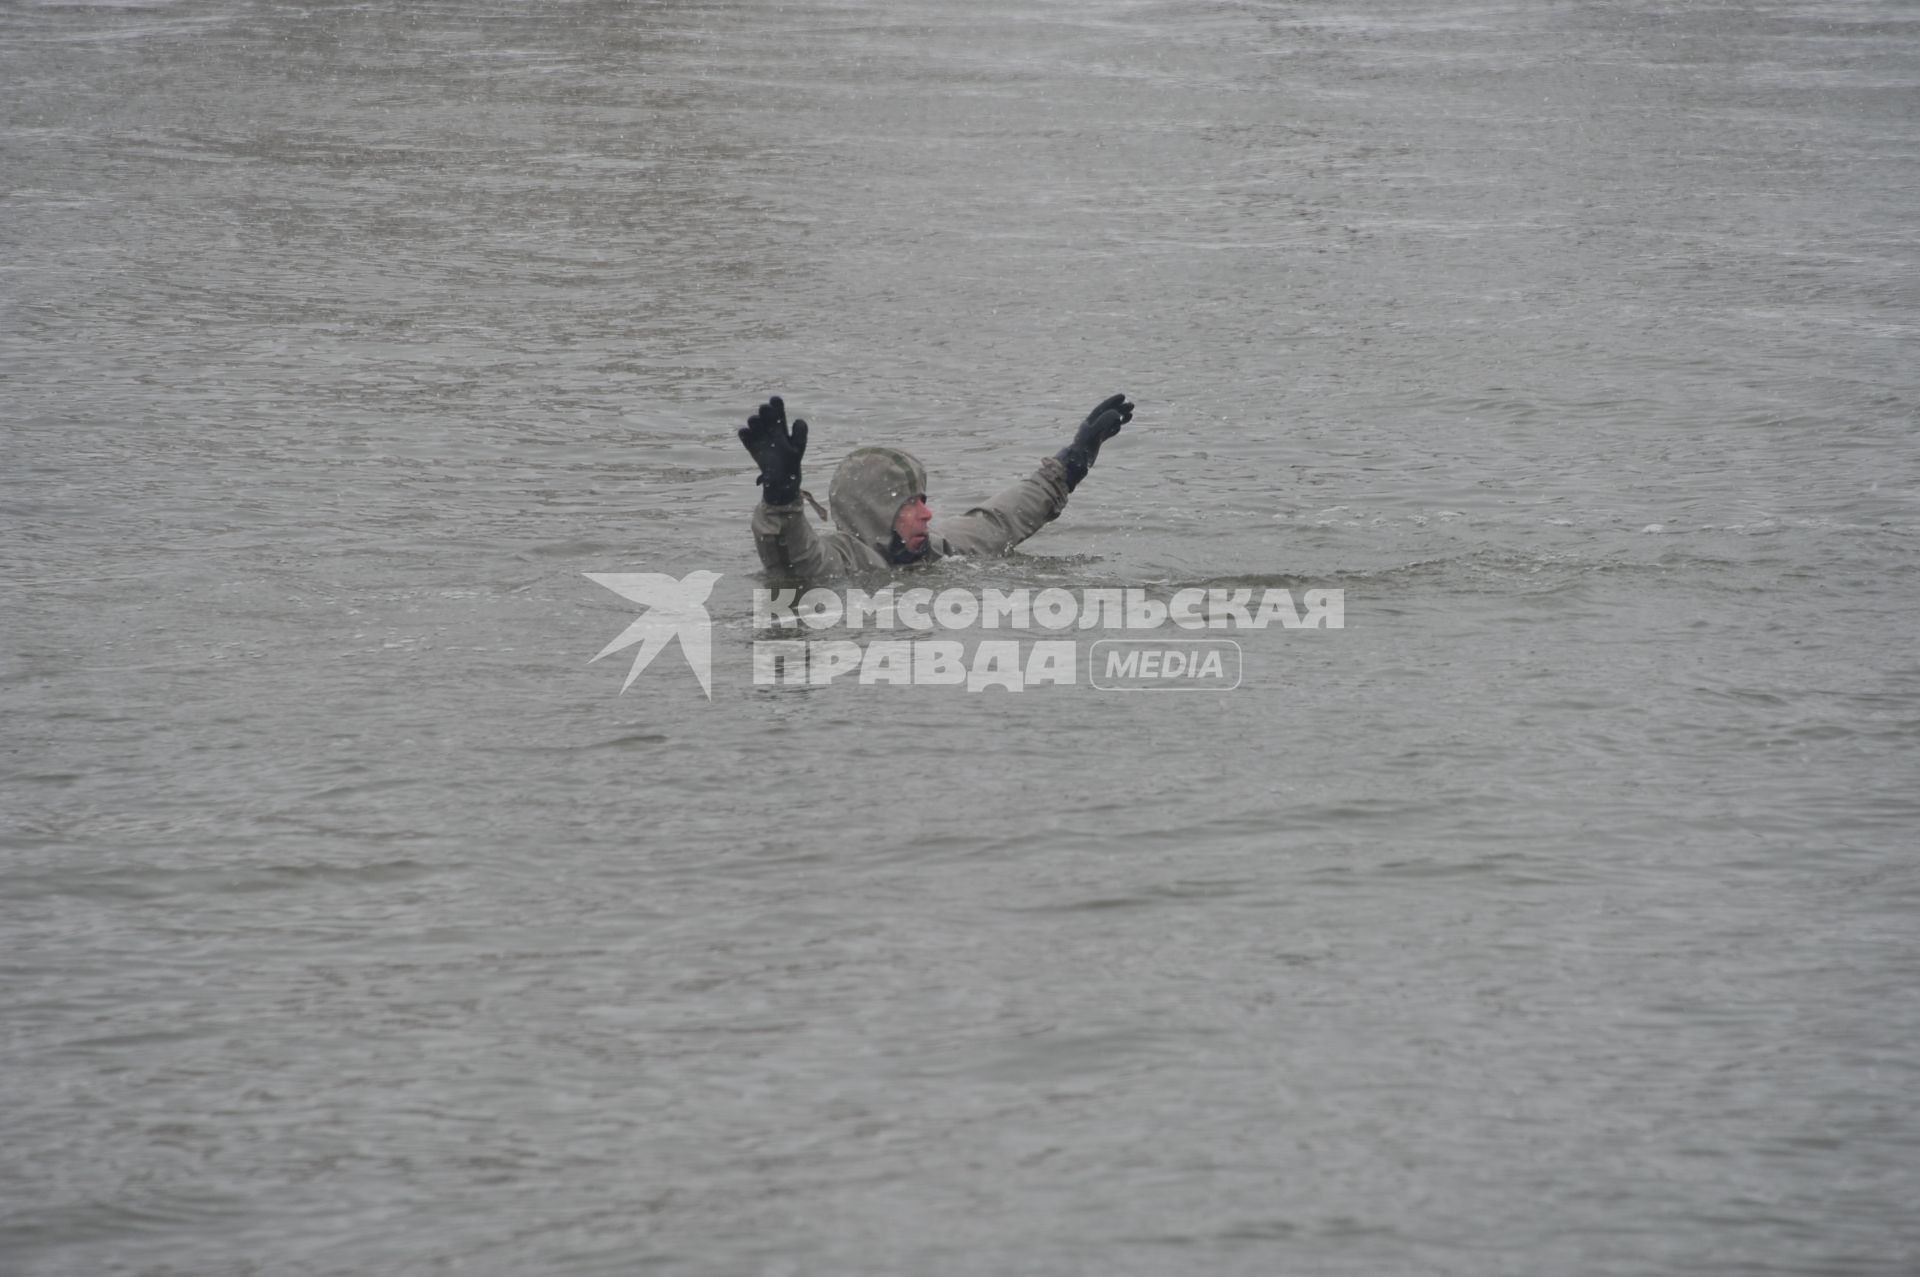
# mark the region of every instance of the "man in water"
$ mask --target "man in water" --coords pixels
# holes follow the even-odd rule
[[[910,454],[886,447],[857,448],[837,467],[829,488],[829,507],[836,530],[819,536],[808,522],[802,500],[800,469],[809,431],[805,420],[795,420],[789,430],[782,399],[774,396],[750,417],[738,436],[759,466],[763,498],[754,512],[751,525],[762,565],[777,575],[810,581],[863,572],[882,572],[951,555],[1003,555],[1061,513],[1071,493],[1097,459],[1100,446],[1130,420],[1134,405],[1117,393],[1096,406],[1068,444],[1025,479],[990,500],[936,526],[932,522],[924,466]]]

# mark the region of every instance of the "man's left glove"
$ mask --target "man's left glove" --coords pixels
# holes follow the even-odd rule
[[[1122,394],[1115,394],[1099,404],[1080,427],[1071,443],[1055,455],[1066,468],[1068,491],[1073,491],[1097,459],[1101,445],[1120,431],[1121,427],[1130,420],[1135,406]]]
[[[783,400],[776,396],[761,406],[737,435],[759,466],[761,472],[756,482],[762,485],[765,503],[777,505],[792,503],[800,498],[801,460],[807,445],[808,427],[804,420],[795,420],[789,433]]]

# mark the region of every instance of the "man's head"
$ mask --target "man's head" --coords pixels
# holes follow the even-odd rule
[[[928,512],[924,498],[928,487],[924,467],[911,455],[891,448],[869,447],[852,451],[835,471],[829,491],[829,508],[835,525],[891,561],[910,561],[926,552]]]

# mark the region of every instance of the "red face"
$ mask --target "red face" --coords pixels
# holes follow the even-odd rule
[[[923,495],[915,497],[900,507],[894,525],[894,531],[908,550],[912,552],[919,552],[926,545],[926,531],[932,515]]]

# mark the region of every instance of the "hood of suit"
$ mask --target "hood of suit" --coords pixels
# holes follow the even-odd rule
[[[869,447],[855,450],[844,459],[834,473],[829,490],[829,510],[835,526],[888,558],[893,543],[894,525],[901,505],[926,493],[926,473],[920,461],[908,454],[891,448]]]

